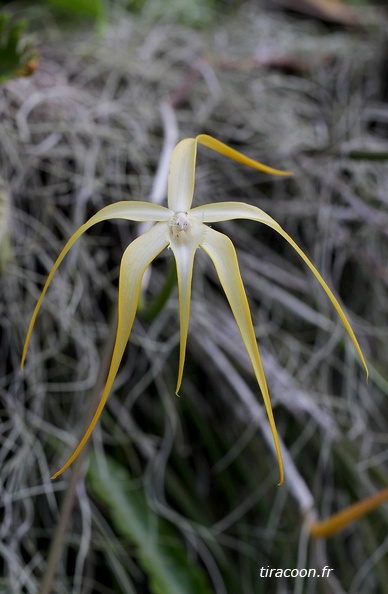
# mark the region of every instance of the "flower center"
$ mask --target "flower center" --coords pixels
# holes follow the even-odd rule
[[[200,245],[203,240],[207,227],[199,220],[194,216],[189,216],[187,212],[177,212],[168,220],[168,234],[170,243],[170,247],[189,247],[194,250]]]
[[[187,213],[185,212],[177,212],[169,221],[169,231],[170,237],[178,239],[186,234],[190,234],[190,230],[192,225]]]

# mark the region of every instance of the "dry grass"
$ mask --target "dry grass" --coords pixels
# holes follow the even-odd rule
[[[218,594],[274,592],[381,592],[387,581],[387,509],[364,520],[328,543],[306,544],[302,516],[311,510],[322,517],[387,485],[387,326],[388,142],[383,125],[388,107],[379,102],[378,45],[375,34],[342,33],[259,9],[253,3],[201,33],[173,23],[121,16],[101,34],[86,32],[61,34],[49,21],[43,23],[41,66],[31,79],[15,80],[0,88],[0,153],[2,177],[10,205],[12,256],[0,279],[1,352],[0,393],[1,404],[0,481],[3,520],[0,529],[0,591],[12,594],[36,594],[45,569],[48,545],[58,520],[60,494],[68,487],[68,474],[53,483],[49,478],[76,444],[91,391],[97,378],[116,293],[117,272],[123,249],[137,230],[123,223],[98,225],[79,243],[57,275],[35,329],[24,374],[18,368],[23,339],[39,289],[63,243],[77,226],[105,204],[122,199],[147,199],[163,145],[162,101],[171,101],[180,138],[206,132],[271,165],[296,172],[292,181],[272,180],[212,156],[203,148],[199,156],[195,202],[244,198],[266,210],[301,244],[345,305],[370,365],[371,376],[368,385],[352,348],[324,293],[294,254],[273,233],[257,225],[240,221],[221,225],[236,243],[283,444],[287,485],[276,489],[276,467],[259,393],[228,306],[204,257],[197,260],[187,361],[181,399],[174,398],[178,336],[177,296],[175,292],[157,319],[136,322],[127,355],[92,445],[103,460],[103,444],[143,487],[151,509],[175,525],[191,560],[209,576],[210,590]],[[141,574],[105,509],[82,476],[52,593],[147,592]],[[260,566],[298,567],[334,567],[334,580],[272,581],[257,578]],[[151,297],[159,291],[170,258],[168,253],[154,265],[147,291]],[[107,566],[114,579],[103,584],[100,566]]]

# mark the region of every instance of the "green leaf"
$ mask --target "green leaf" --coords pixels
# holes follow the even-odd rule
[[[38,53],[34,50],[29,42],[21,40],[25,29],[25,22],[20,20],[12,22],[9,13],[2,13],[0,16],[0,85],[8,80],[23,76],[28,76],[32,74],[36,68],[39,62],[39,58]]]
[[[58,10],[67,14],[71,17],[92,19],[98,22],[102,22],[106,20],[106,9],[103,0],[45,0],[53,9]]]
[[[88,472],[88,477],[92,494],[106,506],[106,513],[110,518],[116,532],[135,547],[135,554],[142,569],[148,578],[148,587],[153,594],[211,594],[205,573],[189,559],[185,551],[184,544],[178,534],[168,522],[158,517],[156,513],[149,508],[143,489],[130,476],[127,470],[123,468],[115,461],[107,457],[101,462],[96,456],[92,455]]]

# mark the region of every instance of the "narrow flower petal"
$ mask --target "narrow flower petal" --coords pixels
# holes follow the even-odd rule
[[[129,338],[136,312],[141,288],[141,284],[144,272],[153,259],[168,245],[168,240],[165,223],[158,223],[147,232],[132,242],[125,251],[122,258],[120,269],[118,304],[118,321],[116,338],[111,363],[106,382],[100,401],[93,418],[88,428],[76,449],[64,466],[58,472],[53,475],[52,479],[56,478],[67,469],[81,452],[92,432],[101,414],[112,388],[115,379]]]
[[[124,219],[134,221],[167,221],[173,213],[166,208],[161,206],[140,201],[122,201],[103,208],[80,227],[69,239],[59,255],[48,276],[31,318],[24,345],[21,361],[21,367],[23,368],[33,328],[43,300],[49,286],[56,271],[70,249],[81,235],[91,227],[100,222],[111,219]]]
[[[327,538],[337,533],[353,522],[374,510],[384,502],[388,500],[388,487],[378,492],[372,496],[368,497],[349,506],[323,521],[312,523],[309,527],[309,532],[312,537],[317,538]]]
[[[292,172],[280,170],[267,166],[244,155],[238,151],[231,148],[227,145],[208,135],[202,134],[196,137],[196,141],[201,144],[231,159],[260,171],[270,174],[281,176],[293,176]]]
[[[178,247],[171,246],[175,257],[176,262],[178,283],[180,328],[180,348],[178,376],[176,388],[176,394],[178,394],[182,380],[184,366],[188,331],[189,325],[191,290],[194,256],[196,248],[192,249],[190,245],[182,245]]]
[[[171,244],[171,248],[174,254],[176,262],[178,283],[179,305],[180,329],[180,348],[178,376],[176,388],[176,394],[178,394],[181,385],[184,367],[186,349],[190,314],[191,287],[192,283],[193,267],[194,256],[198,245],[186,244],[175,245]]]
[[[358,342],[349,322],[338,301],[325,281],[309,259],[302,250],[295,242],[282,228],[278,223],[263,211],[255,206],[244,203],[234,202],[223,202],[225,203],[209,204],[191,210],[191,214],[195,216],[203,222],[217,222],[235,219],[248,219],[260,222],[272,228],[280,234],[295,250],[304,261],[313,273],[325,291],[341,319],[362,362],[368,378],[368,368],[364,357]]]
[[[180,213],[169,221],[169,227],[170,247],[173,252],[176,262],[178,285],[180,317],[180,352],[178,376],[176,390],[177,395],[181,384],[184,366],[190,313],[190,303],[194,256],[197,249],[201,243],[208,228],[193,217]]]
[[[230,239],[226,236],[208,227],[201,246],[212,260],[240,331],[244,343],[250,358],[258,384],[261,390],[271,429],[278,461],[280,476],[279,485],[283,483],[284,473],[280,445],[265,376],[258,348],[247,299],[240,273],[235,249]]]
[[[190,212],[191,215],[196,217],[204,223],[211,223],[244,218],[250,218],[251,213],[244,207],[254,208],[257,217],[255,220],[268,224],[277,223],[270,216],[260,209],[241,202],[235,202],[231,201],[227,202],[212,203],[193,208]]]
[[[168,182],[168,207],[175,212],[188,212],[191,206],[193,197],[195,177],[195,168],[197,148],[196,140],[192,138],[187,138],[178,143],[173,152],[171,158]]]

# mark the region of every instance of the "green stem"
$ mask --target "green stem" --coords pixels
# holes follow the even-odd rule
[[[148,304],[143,296],[140,298],[137,312],[143,320],[148,321],[154,320],[162,310],[166,303],[170,295],[172,290],[176,285],[176,267],[174,262],[172,262],[167,273],[164,283],[159,293]]]

